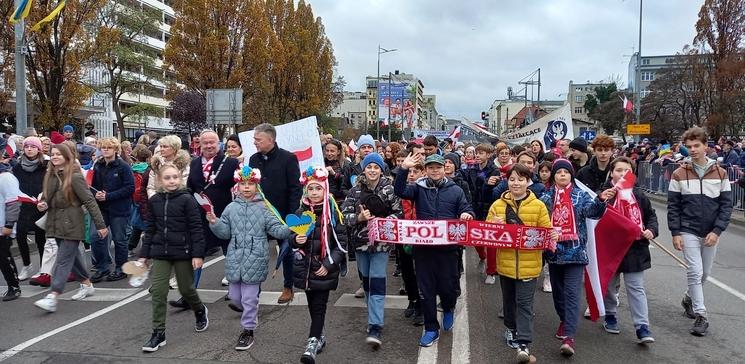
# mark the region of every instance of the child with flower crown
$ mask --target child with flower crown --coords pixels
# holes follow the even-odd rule
[[[293,268],[295,287],[305,291],[311,320],[310,330],[305,351],[300,358],[302,363],[315,363],[316,355],[321,352],[327,342],[323,333],[326,310],[330,291],[337,289],[341,266],[345,263],[346,257],[347,234],[340,210],[329,190],[328,171],[324,168],[310,167],[301,174],[300,181],[304,188],[304,193],[297,215],[308,215],[312,217],[312,228],[305,234],[297,235],[294,240],[295,256]]]
[[[244,166],[235,172],[234,179],[239,185],[240,195],[226,207],[219,219],[212,212],[205,214],[212,231],[219,239],[230,239],[225,261],[225,274],[229,284],[229,295],[234,306],[242,308],[241,324],[243,329],[239,337],[235,349],[240,351],[249,349],[254,344],[254,331],[257,325],[258,305],[258,296],[261,283],[266,280],[269,269],[269,261],[268,234],[280,239],[285,239],[291,237],[291,232],[281,219],[276,211],[264,198],[259,185],[261,178],[259,169]]]

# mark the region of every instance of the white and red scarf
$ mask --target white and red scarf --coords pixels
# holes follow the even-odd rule
[[[571,196],[572,188],[572,184],[570,184],[562,188],[555,186],[554,204],[552,214],[552,225],[557,228],[561,228],[558,241],[572,241],[579,240]]]
[[[212,166],[214,159],[214,157],[204,162],[203,160],[203,175],[205,182],[209,184],[211,181],[210,182],[210,177]]]
[[[643,232],[644,229],[643,220],[641,210],[637,201],[633,193],[633,187],[635,183],[635,177],[632,173],[628,173],[618,181],[614,186],[618,189],[618,193],[612,206],[625,216],[627,217],[640,227]]]

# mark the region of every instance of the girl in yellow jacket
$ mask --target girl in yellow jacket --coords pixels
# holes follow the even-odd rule
[[[542,267],[542,250],[497,249],[497,264],[503,299],[504,321],[506,328],[505,337],[508,346],[517,349],[517,359],[519,363],[527,363],[532,360],[528,348],[532,337],[533,297],[537,280],[540,275]],[[503,193],[490,207],[487,218],[488,222],[526,225],[551,228],[551,222],[547,208],[538,198],[535,194],[528,190],[528,186],[532,180],[532,173],[528,167],[520,164],[515,164],[508,173],[508,191]],[[556,240],[557,234],[552,232],[552,239]]]

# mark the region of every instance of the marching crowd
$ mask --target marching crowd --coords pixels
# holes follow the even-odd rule
[[[0,266],[8,287],[2,301],[20,298],[20,280],[51,289],[35,306],[54,313],[67,281],[81,282],[73,301],[95,294],[94,283],[126,279],[125,266],[133,262],[149,269],[153,333],[141,350],[151,353],[166,344],[166,305],[194,311],[196,332],[206,331],[210,317],[196,290],[205,256],[225,254],[225,272],[222,284],[228,287],[229,308],[242,314],[236,350],[248,350],[254,342],[261,285],[270,273],[270,240],[278,240],[284,287],[278,303],[292,302],[295,289],[307,295],[310,325],[302,362],[313,363],[327,343],[323,327],[330,293],[347,274],[348,261],[356,261],[357,273],[346,278],[360,281],[355,296],[365,300],[368,315],[365,341],[376,351],[382,346],[388,260],[395,259],[395,277],[401,277],[409,304],[403,316],[424,329],[418,345],[429,347],[454,326],[464,247],[387,244],[370,238],[371,223],[377,218],[421,220],[461,219],[552,228],[550,250],[476,248],[485,285],[500,283],[505,344],[515,349],[518,362],[525,363],[535,359],[528,350],[533,339],[533,298],[541,275],[543,291],[552,293],[561,355],[574,356],[577,326],[582,307],[583,270],[588,263],[586,218],[600,218],[611,205],[641,228],[605,292],[605,332],[619,334],[618,295],[622,275],[636,335],[642,345],[652,343],[643,272],[651,267],[649,241],[659,235],[657,217],[647,197],[636,187],[630,196],[620,196],[617,183],[642,160],[679,165],[670,176],[667,217],[675,248],[682,251],[687,265],[687,289],[681,301],[686,316],[694,320],[690,333],[705,336],[708,327],[703,286],[713,263],[719,236],[727,227],[732,208],[731,188],[725,167],[745,161],[739,141],[720,140],[720,151],[701,128],[688,129],[677,144],[628,144],[619,148],[611,137],[599,134],[590,144],[580,137],[546,146],[540,141],[510,146],[503,142],[472,145],[428,136],[421,141],[380,143],[367,134],[358,138],[355,151],[328,135],[321,135],[325,165],[299,169],[297,156],[276,144],[276,128],[266,123],[254,128],[255,154],[244,157],[240,139],[233,134],[222,144],[214,131],[203,131],[187,142],[174,135],[140,134],[134,142],[89,136],[77,143],[71,125],[47,137],[13,136],[0,140],[0,196],[6,203],[0,217],[4,225],[0,239]],[[289,228],[288,219],[311,217],[306,233]],[[29,257],[28,238],[31,234],[39,252],[39,272]],[[9,249],[15,239],[24,265],[18,270]],[[183,298],[167,302],[168,287],[177,289]],[[83,254],[88,247],[91,251],[89,263]]]

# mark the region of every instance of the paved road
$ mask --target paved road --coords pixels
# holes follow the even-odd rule
[[[56,314],[47,314],[34,307],[32,301],[43,296],[43,292],[26,289],[25,294],[35,296],[0,304],[0,322],[4,323],[0,341],[0,359],[5,357],[7,363],[70,363],[105,362],[201,363],[221,361],[232,362],[279,363],[297,362],[303,349],[309,323],[307,309],[301,294],[289,307],[272,304],[281,288],[281,278],[271,279],[264,283],[256,344],[248,352],[236,352],[233,348],[240,330],[238,314],[229,310],[221,299],[226,289],[218,284],[222,276],[223,261],[216,260],[203,274],[202,295],[210,310],[210,329],[203,333],[194,333],[192,312],[168,311],[168,345],[154,354],[144,354],[139,350],[150,334],[150,305],[146,291],[128,288],[126,281],[99,284],[96,288],[110,288],[83,302],[63,301]],[[647,347],[636,345],[627,305],[622,304],[620,311],[621,335],[607,335],[598,323],[581,320],[577,341],[577,353],[571,361],[578,363],[745,362],[742,334],[745,324],[745,250],[743,243],[745,232],[742,228],[732,227],[722,236],[713,277],[731,289],[732,293],[712,284],[705,286],[711,326],[709,337],[697,338],[687,333],[692,321],[683,317],[679,303],[685,284],[684,271],[660,249],[652,249],[653,267],[645,276],[649,299],[651,327],[657,342]],[[502,299],[497,285],[485,286],[476,270],[477,258],[471,250],[466,253],[465,298],[460,301],[455,332],[443,334],[436,348],[420,349],[417,344],[421,329],[411,325],[402,315],[405,298],[397,295],[400,282],[397,278],[389,278],[383,349],[372,353],[364,343],[366,313],[361,300],[348,297],[358,286],[356,274],[350,274],[331,295],[326,328],[329,346],[318,358],[320,362],[446,363],[451,362],[493,363],[514,361],[514,351],[505,346],[501,338],[504,327],[496,315]],[[540,362],[566,362],[558,353],[560,342],[552,337],[558,320],[554,312],[550,294],[537,291],[536,296],[535,342],[531,349]],[[655,204],[661,224],[662,235],[659,240],[669,245],[670,237],[666,227],[664,206]],[[68,284],[67,291],[74,291],[74,284]],[[39,341],[39,336],[56,333]]]

